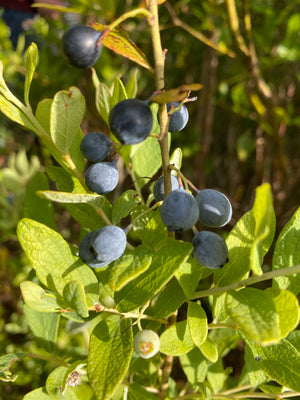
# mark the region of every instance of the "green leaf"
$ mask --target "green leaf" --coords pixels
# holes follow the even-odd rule
[[[81,399],[83,394],[85,399],[90,399],[92,395],[90,387],[82,384],[78,370],[86,365],[86,363],[79,360],[75,361],[77,362],[72,363],[69,367],[65,366],[61,366],[53,370],[48,377],[46,383],[46,389],[48,393],[52,399],[63,400],[77,400]],[[84,387],[83,393],[80,393],[80,388],[81,390],[83,385]]]
[[[121,319],[116,315],[110,315],[99,323],[94,329],[91,334],[89,348],[87,373],[97,399],[98,400],[106,400],[110,399],[117,387],[124,377],[128,369],[133,349],[132,329],[127,329],[130,327],[131,321],[127,319]]]
[[[44,225],[30,219],[24,218],[18,223],[17,232],[20,243],[32,265],[36,272],[37,276],[41,283],[51,290],[58,293],[62,296],[65,285],[70,281],[77,280],[81,282],[85,289],[89,306],[93,306],[98,300],[98,282],[92,269],[85,264],[77,257],[73,255],[67,242],[63,239],[61,235]]]
[[[66,389],[70,390],[70,388],[67,388],[67,380],[68,376],[69,368],[65,366],[60,366],[56,368],[49,374],[49,375],[46,382],[46,388],[47,392],[51,397],[53,399],[60,400],[64,400],[69,397],[66,392]],[[76,399],[76,396],[74,396],[74,400]]]
[[[128,190],[122,193],[122,194],[117,200],[113,208],[112,213],[112,223],[118,225],[120,222],[122,218],[126,217],[141,200],[137,194],[137,192],[133,190]]]
[[[214,363],[215,362],[218,360],[218,349],[217,347],[208,336],[205,341],[199,347],[200,350],[203,355],[210,361]]]
[[[254,357],[257,361],[261,370],[271,379],[288,388],[295,391],[300,391],[300,352],[290,343],[284,339],[278,344],[269,346],[260,346],[254,342],[247,338],[245,338],[246,342],[250,347]]]
[[[214,280],[215,286],[224,286],[243,279],[247,277],[252,267],[256,273],[260,273],[260,268],[264,256],[269,249],[274,236],[275,226],[275,219],[270,190],[269,185],[265,184],[257,188],[255,201],[252,209],[242,216],[242,217],[231,231],[226,239],[226,243],[229,251],[229,262],[221,269],[214,273]],[[266,222],[266,227],[263,226]]]
[[[111,109],[118,103],[123,100],[127,99],[127,94],[123,83],[121,79],[120,78],[116,78],[113,83],[112,96],[110,100],[110,109]]]
[[[25,194],[24,205],[24,217],[33,219],[48,226],[54,230],[56,226],[54,216],[54,211],[53,204],[49,201],[40,198],[36,194],[38,190],[45,190],[49,189],[49,183],[47,178],[45,174],[38,170],[31,179],[29,183]]]
[[[121,312],[125,312],[136,309],[144,304],[160,290],[172,277],[181,264],[185,262],[192,251],[192,247],[191,243],[183,242],[171,238],[167,238],[161,245],[160,249],[153,252],[152,262],[149,268],[135,279],[118,292],[115,293],[115,300],[117,304],[117,309]]]
[[[85,294],[83,285],[78,281],[69,281],[64,288],[63,292],[63,296],[66,303],[67,304],[72,308],[83,318],[87,318],[89,315],[88,306],[86,296]]]
[[[227,311],[230,317],[248,337],[256,341],[257,343],[267,345],[277,342],[280,338],[279,317],[274,302],[267,292],[254,288],[245,288],[238,291],[231,290],[227,293],[226,300],[226,305]]]
[[[214,273],[214,282],[216,286],[225,286],[231,283],[241,280],[247,276],[250,269],[250,249],[254,239],[255,221],[252,210],[250,210],[241,217],[229,234],[226,239],[226,243],[229,251],[229,261],[224,266],[224,267]]]
[[[161,156],[160,147],[157,138],[152,137],[148,137],[147,139],[140,143],[130,146],[126,145],[121,147],[120,154],[124,161],[126,166],[129,171],[132,169],[138,185],[141,188],[148,183],[150,178],[158,171],[161,166]],[[146,153],[147,157],[144,157]]]
[[[266,375],[260,368],[260,363],[254,358],[249,346],[245,346],[244,354],[245,366],[246,371],[250,382],[251,386],[255,388],[268,381],[269,379]]]
[[[52,353],[56,346],[55,346],[57,339],[60,317],[61,317],[59,313],[39,312],[33,309],[28,307],[24,303],[23,309],[26,320],[32,332],[36,337],[46,351]]]
[[[24,396],[23,400],[52,400],[53,398],[47,393],[46,388],[47,387],[41,387],[39,388],[34,390],[28,393]]]
[[[216,393],[220,392],[224,387],[224,385],[228,377],[229,373],[229,370],[231,373],[231,369],[230,367],[225,370],[224,369],[223,364],[223,360],[219,358],[216,362],[209,365],[207,373],[207,380],[209,384],[209,387],[212,388],[213,392]]]
[[[175,275],[187,298],[190,299],[194,298],[194,295],[199,283],[201,276],[201,270],[198,263],[194,258],[190,257],[187,262],[181,265],[177,271]]]
[[[167,230],[166,226],[162,222],[160,214],[159,209],[155,210],[146,215],[148,219],[143,229],[139,231],[139,236],[144,244],[152,248],[161,244],[167,236]]]
[[[272,268],[275,270],[300,264],[300,209],[299,207],[289,222],[284,226],[276,242],[274,251]],[[288,289],[296,295],[300,294],[300,282],[299,275],[286,276],[276,277],[272,280],[273,286],[282,289]]]
[[[205,312],[201,305],[195,302],[189,302],[188,305],[187,320],[193,342],[198,347],[203,343],[204,343],[207,337],[208,332],[207,317]]]
[[[11,120],[35,132],[36,132],[36,128],[34,126],[25,114],[18,108],[8,100],[1,94],[0,95],[0,111],[5,115]]]
[[[43,128],[46,133],[51,137],[51,113],[53,101],[52,99],[44,99],[38,103],[36,111],[36,118]],[[78,132],[74,137],[68,152],[70,155],[73,162],[76,166],[79,172],[82,173],[84,168],[85,159],[80,149],[80,143],[83,137],[83,134],[80,128],[78,128]],[[49,151],[58,163],[67,171],[71,174],[73,174],[73,172],[68,164],[64,158],[62,153],[51,140],[49,141],[44,141],[45,146],[47,147]]]
[[[68,154],[73,142],[81,132],[80,125],[85,112],[85,100],[78,88],[72,87],[67,91],[61,91],[55,94],[51,107],[50,122],[50,131],[52,139],[58,149],[64,154]]]
[[[192,385],[196,385],[200,382],[204,382],[206,375],[207,371],[208,363],[206,359],[201,352],[197,347],[196,347],[186,354],[179,356],[181,366],[188,380]]]
[[[92,231],[98,229],[107,224],[101,217],[95,207],[89,204],[64,203],[66,208],[72,216],[81,226],[86,228]],[[57,167],[47,167],[47,173],[54,182],[55,182],[58,189],[63,192],[65,191],[70,193],[83,194],[87,194],[77,179],[69,174],[61,168]],[[107,199],[103,197],[104,201],[102,208],[107,217],[111,220],[111,205]],[[96,198],[100,197],[97,194]],[[91,199],[90,197],[87,198]]]
[[[122,56],[125,57],[147,69],[151,72],[154,72],[148,61],[145,55],[129,38],[126,32],[120,28],[116,28],[108,32],[102,42],[104,46],[108,47],[109,49]],[[103,31],[108,27],[97,23],[93,23],[92,26],[95,29],[99,31]]]
[[[13,363],[20,360],[24,359],[28,355],[25,353],[18,352],[16,353],[11,353],[0,356],[0,380],[6,382],[14,382],[16,379],[18,375],[10,371],[10,369]]]
[[[108,271],[109,276],[108,279],[109,284],[112,290],[119,290],[123,288],[126,284],[138,276],[146,270],[150,266],[152,259],[153,250],[143,245],[139,245],[134,252],[135,253],[125,254],[118,260],[110,264]]]
[[[300,330],[295,330],[289,334],[287,338],[287,339],[300,353]]]
[[[128,98],[135,98],[138,90],[137,78],[139,71],[138,69],[135,69],[131,74],[125,86],[125,88],[127,95]]]
[[[150,309],[148,307],[147,311],[156,318],[159,319],[166,318],[178,310],[178,308],[186,301],[186,297],[182,289],[179,285],[176,279],[172,279],[162,290],[159,294],[155,302],[154,306]]]
[[[105,197],[101,195],[85,193],[82,194],[78,193],[62,192],[58,191],[44,190],[40,190],[36,193],[40,198],[47,199],[55,202],[62,203],[74,203],[72,204],[81,203],[87,203],[92,205],[96,208],[101,208],[105,201]]]
[[[43,312],[57,312],[61,310],[62,306],[58,304],[55,294],[47,292],[43,288],[36,284],[30,281],[23,281],[20,285],[22,296],[26,305],[30,308],[36,311]]]
[[[167,236],[167,230],[161,219],[160,214],[158,209],[154,211],[143,205],[138,205],[131,211],[131,218],[133,226],[133,231],[134,235],[138,237],[144,244],[150,247],[154,247],[163,241]]]
[[[171,156],[170,157],[170,164],[179,170],[181,169],[182,163],[182,157],[183,157],[181,148],[176,148],[173,152]],[[174,172],[173,170],[172,172]]]
[[[97,75],[95,70],[93,68],[92,70],[92,78],[96,91],[96,96],[95,100],[96,104],[96,107],[101,117],[108,126],[109,124],[109,115],[110,111],[111,99],[112,96],[109,88],[104,83],[100,82]]]
[[[24,98],[26,106],[30,107],[29,99],[29,95],[30,87],[38,61],[38,49],[35,43],[31,43],[26,52],[25,59],[25,73],[24,94]]]
[[[275,305],[276,311],[279,317],[280,338],[284,338],[292,331],[297,327],[299,323],[300,313],[299,305],[297,297],[291,292],[286,290],[282,290],[275,288],[269,288],[264,291],[272,298]]]
[[[35,114],[36,119],[37,119],[40,124],[49,135],[50,137],[50,116],[51,108],[53,100],[48,98],[40,101],[37,106]]]
[[[192,339],[188,325],[186,320],[175,323],[169,328],[164,331],[160,337],[160,352],[168,355],[179,356],[187,353],[194,348],[194,344]]]
[[[275,232],[275,223],[276,223],[272,197],[271,188],[269,184],[264,184],[256,189],[256,196],[252,211],[253,211],[253,216],[255,220],[255,225],[254,240],[251,246],[250,255],[250,261],[251,269],[255,275],[260,275],[263,273],[261,267],[264,256],[272,244]]]

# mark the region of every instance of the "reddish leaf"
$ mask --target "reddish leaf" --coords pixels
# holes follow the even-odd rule
[[[157,103],[162,104],[181,101],[185,99],[189,96],[191,90],[192,91],[196,91],[201,90],[201,89],[203,85],[198,83],[191,83],[193,84],[182,85],[176,89],[172,89],[154,94],[150,99],[152,102],[156,102]]]
[[[135,43],[131,41],[126,32],[120,28],[116,28],[106,33],[102,41],[103,45],[107,47],[113,51],[125,57],[149,70],[149,71],[153,73],[153,69],[150,65],[148,60],[144,53],[137,47]],[[91,25],[95,29],[99,31],[104,31],[108,27],[99,23],[95,23]]]

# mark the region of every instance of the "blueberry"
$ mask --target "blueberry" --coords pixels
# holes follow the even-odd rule
[[[105,194],[110,192],[115,189],[118,183],[119,177],[119,173],[115,163],[111,162],[101,162],[90,165],[86,172],[85,179],[87,187],[93,192],[100,194]]]
[[[221,236],[216,233],[209,231],[202,231],[196,233],[192,241],[194,248],[193,254],[196,260],[202,265],[208,268],[213,269],[218,269],[228,262],[228,249],[225,240]]]
[[[153,194],[156,201],[160,201],[164,199],[164,181],[163,177],[162,177],[155,181],[155,182],[153,186]],[[179,187],[179,185],[178,180],[176,176],[171,174],[171,181],[172,191],[178,189]]]
[[[103,267],[107,265],[111,262],[121,257],[126,248],[127,241],[125,232],[120,227],[112,225],[108,225],[86,235],[81,242],[79,248],[79,257],[92,268]]]
[[[168,194],[164,200],[160,210],[161,217],[164,224],[165,224],[169,231],[179,232],[180,231],[184,231],[190,229],[197,222],[199,215],[199,209],[196,201],[192,194],[187,191],[183,189],[177,189]]]
[[[65,54],[73,65],[80,68],[86,68],[90,67],[94,65],[98,59],[101,53],[102,48],[102,44],[99,40],[102,34],[91,27],[83,25],[76,25],[68,29],[63,36],[62,40],[63,44],[63,50]]]
[[[232,214],[232,207],[230,202],[228,198],[222,193],[218,191],[211,189],[205,189],[197,192],[196,199],[199,209],[199,221],[206,226],[214,228],[221,227],[225,225],[231,220]]]
[[[111,141],[105,134],[97,132],[90,132],[83,138],[80,144],[80,148],[83,154],[89,161],[94,162],[100,162],[106,159],[109,154],[110,154],[112,143]]]
[[[172,114],[171,114],[169,122],[169,132],[173,133],[174,132],[178,132],[182,130],[186,125],[188,121],[189,117],[189,114],[187,109],[185,105],[183,103],[179,111],[177,111]],[[169,112],[172,107],[178,108],[176,107],[178,107],[180,103],[178,102],[174,102],[172,103],[168,103],[167,106],[167,111]]]
[[[145,359],[148,359],[152,357],[158,353],[160,346],[160,341],[159,337],[156,332],[155,332],[151,330],[145,330],[147,329],[140,331],[134,336],[133,343],[133,347],[138,356]]]
[[[140,143],[146,139],[149,135],[151,133],[153,122],[152,112],[146,103],[138,99],[126,99],[116,104],[111,111],[109,117],[109,122],[111,131],[122,144],[129,145]]]
[[[93,261],[95,258],[94,254],[91,250],[91,246],[93,241],[94,236],[96,232],[97,231],[94,231],[89,233],[81,240],[79,247],[79,257],[86,262],[91,261]]]

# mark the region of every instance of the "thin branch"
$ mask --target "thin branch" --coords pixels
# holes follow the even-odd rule
[[[193,299],[197,299],[205,297],[212,295],[219,295],[228,291],[232,289],[235,290],[247,286],[268,280],[272,279],[275,277],[284,276],[288,276],[300,273],[300,264],[292,267],[283,268],[267,272],[259,276],[254,276],[238,282],[233,283],[229,285],[222,287],[216,287],[209,289],[201,291],[195,293]]]
[[[206,45],[214,49],[219,52],[232,58],[236,58],[236,54],[232,51],[227,49],[222,48],[213,42],[208,38],[200,32],[194,29],[179,19],[174,10],[168,2],[166,2],[165,5],[172,19],[174,25],[180,27],[200,41]]]

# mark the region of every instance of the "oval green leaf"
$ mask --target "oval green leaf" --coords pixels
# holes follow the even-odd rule
[[[189,302],[188,305],[187,320],[193,342],[198,347],[205,342],[208,333],[207,316],[204,310],[201,305],[195,302]]]
[[[133,349],[132,329],[130,329],[131,320],[125,319],[121,319],[116,315],[110,315],[99,323],[94,329],[91,334],[89,347],[88,364],[87,370],[89,379],[95,393],[97,400],[106,400],[110,399],[117,387],[124,377],[128,369]]]
[[[68,244],[59,233],[36,221],[25,218],[18,223],[17,232],[20,243],[27,256],[36,272],[37,276],[41,283],[51,290],[58,293],[62,296],[65,285],[70,281],[77,280],[81,282],[85,289],[89,306],[93,306],[98,300],[98,282],[92,269],[85,264],[77,257],[72,252]]]
[[[163,332],[160,338],[160,352],[169,355],[178,356],[183,355],[187,353],[194,348],[194,345],[186,319],[185,321],[178,322]]]

